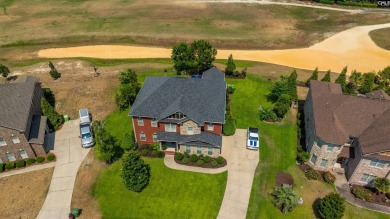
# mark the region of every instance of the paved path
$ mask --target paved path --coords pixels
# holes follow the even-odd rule
[[[376,204],[363,201],[355,197],[350,191],[350,189],[347,181],[344,175],[342,173],[342,175],[335,173],[336,179],[335,184],[337,192],[339,192],[346,200],[346,201],[355,206],[380,212],[387,214],[390,214],[390,207],[388,207]]]
[[[54,149],[53,151],[56,155],[57,159],[51,182],[47,196],[42,208],[37,217],[39,219],[68,219],[75,180],[79,167],[90,149],[86,149],[82,148],[79,136],[78,120],[73,120],[65,123],[61,130],[47,137],[54,138]]]
[[[55,166],[55,162],[49,162],[51,163],[38,164],[31,166],[30,166],[20,169],[7,172],[0,173],[0,178],[10,176],[24,173],[29,172],[35,171],[43,169],[50,168]]]
[[[227,166],[215,169],[208,168],[204,168],[193,166],[188,166],[177,164],[174,160],[174,155],[166,155],[164,159],[164,164],[168,167],[172,169],[187,171],[197,172],[201,173],[216,174],[221,173],[227,170]]]

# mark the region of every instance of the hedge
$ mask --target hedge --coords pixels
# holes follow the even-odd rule
[[[4,171],[5,167],[5,165],[6,164],[2,163],[0,165],[0,173]]]
[[[226,118],[225,124],[223,126],[223,134],[226,136],[230,136],[235,134],[236,128],[235,122],[233,118],[229,113]]]
[[[29,158],[26,163],[28,164],[26,165],[31,165],[35,163],[36,161],[36,159],[34,158]]]
[[[356,188],[352,190],[352,192],[357,198],[370,202],[373,200],[373,196],[372,195],[369,191],[359,188]]]
[[[23,160],[18,160],[16,163],[16,167],[21,168],[21,167],[25,167],[25,161]]]
[[[342,1],[338,1],[337,4],[347,6],[351,6],[368,7],[374,8],[378,7],[378,5],[373,3],[365,2],[358,2]]]
[[[39,158],[38,156],[36,160],[37,162],[38,163],[43,163],[45,160],[45,158],[41,156],[39,156]]]
[[[49,123],[53,126],[55,130],[59,130],[58,129],[61,124],[63,124],[64,120],[63,116],[56,112],[52,106],[50,104],[45,98],[42,98],[41,101],[41,105],[42,111],[44,116],[47,116],[47,118],[49,121]]]
[[[7,164],[6,162],[5,169],[7,169],[8,170],[16,168],[15,167],[15,162],[8,162]]]

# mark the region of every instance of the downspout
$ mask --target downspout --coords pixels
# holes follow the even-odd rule
[[[131,117],[133,128],[134,135],[136,143],[138,143],[136,132],[134,124],[134,120],[132,115]]]

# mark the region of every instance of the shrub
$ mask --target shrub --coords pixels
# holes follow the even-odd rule
[[[185,156],[181,153],[179,152],[178,151],[175,155],[176,160],[182,160],[184,157]]]
[[[303,162],[304,163],[308,161],[310,157],[310,153],[305,151],[304,151],[300,153],[298,153],[297,158],[298,160]]]
[[[390,199],[390,192],[387,192],[386,195],[387,198]]]
[[[303,146],[302,145],[298,145],[297,147],[297,151],[300,153],[304,151],[303,148]]]
[[[145,149],[141,151],[141,155],[143,156],[147,156],[148,152],[148,151],[149,150]]]
[[[356,188],[352,190],[352,192],[357,198],[370,202],[373,200],[373,196],[372,195],[369,191],[359,188]]]
[[[227,87],[227,91],[229,94],[233,94],[234,93],[236,89],[235,85],[231,84],[228,84]]]
[[[125,133],[125,134],[122,141],[122,148],[127,150],[131,150],[136,148],[136,146],[134,132],[131,133],[133,134]]]
[[[18,160],[16,163],[16,167],[21,168],[21,167],[25,167],[25,161],[23,160]]]
[[[15,167],[15,162],[9,162],[7,164],[6,162],[5,168],[8,170],[16,168]]]
[[[154,158],[155,157],[158,155],[158,151],[154,150],[153,150],[151,154]]]
[[[165,155],[166,154],[162,151],[158,151],[158,157],[163,158]]]
[[[324,175],[324,179],[327,183],[334,184],[335,180],[335,176],[331,173],[330,172],[326,172]]]
[[[271,122],[275,121],[277,117],[274,111],[270,108],[263,107],[261,106],[260,112],[259,114],[260,120],[264,121],[268,121]]]
[[[212,160],[211,163],[213,167],[216,167],[218,164],[219,163],[215,160]]]
[[[4,163],[0,163],[0,173],[4,171],[5,167],[5,164]]]
[[[226,160],[221,156],[220,156],[216,159],[219,164],[221,164]]]
[[[166,150],[167,148],[167,146],[164,142],[161,147],[162,147],[162,150]]]
[[[50,161],[54,160],[55,159],[55,155],[54,154],[50,154],[47,156],[47,160]]]
[[[152,145],[150,145],[148,146],[149,150],[154,150],[154,146]]]
[[[39,158],[38,156],[36,160],[37,162],[38,163],[43,163],[45,160],[45,158],[41,156],[39,156]]]
[[[334,0],[319,0],[320,3],[327,4],[334,4],[335,3]]]
[[[188,164],[190,160],[189,159],[188,157],[184,157],[182,160],[183,165],[184,164]]]
[[[36,161],[37,160],[33,158],[29,158],[26,163],[28,164],[26,165],[31,165],[35,163]]]
[[[199,160],[203,160],[204,159],[204,155],[202,154],[200,154],[198,158]]]
[[[287,186],[283,187],[276,187],[272,193],[274,197],[273,203],[276,207],[280,207],[281,210],[283,214],[287,214],[287,213],[292,211],[297,205],[298,207],[298,197],[294,190],[293,190],[291,186]]]
[[[337,193],[331,193],[326,196],[319,201],[318,212],[321,218],[326,219],[332,218],[333,219],[340,219],[342,218],[344,214],[345,208],[344,198],[342,197]]]
[[[202,160],[198,160],[197,163],[198,166],[202,166],[204,163],[204,161]]]
[[[192,154],[191,157],[190,157],[192,162],[196,162],[198,160],[198,156],[196,154]]]
[[[123,159],[122,168],[122,176],[124,181],[125,187],[129,190],[136,192],[140,192],[149,184],[150,174],[150,166],[147,164],[145,164],[143,159],[135,153],[130,153]]]
[[[305,174],[308,179],[319,180],[321,179],[321,175],[317,170],[311,169],[309,170],[308,170]]]
[[[234,135],[234,134],[236,130],[236,128],[235,123],[233,118],[229,113],[226,118],[226,121],[224,125],[223,126],[223,133],[225,136],[229,136]]]
[[[186,152],[184,152],[184,157],[185,157],[189,158],[190,156],[190,154]]]
[[[385,193],[389,191],[390,185],[390,181],[386,178],[376,178],[373,183],[376,189],[381,193]]]
[[[41,101],[41,105],[42,111],[44,116],[47,116],[48,121],[49,119],[49,124],[53,126],[55,130],[59,130],[58,129],[61,124],[63,124],[64,120],[63,116],[56,112],[52,106],[50,104],[45,98],[42,98]]]
[[[211,157],[209,156],[205,156],[204,158],[204,162],[209,163],[211,161]]]

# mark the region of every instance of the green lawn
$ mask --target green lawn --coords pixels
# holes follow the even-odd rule
[[[115,163],[100,175],[93,190],[93,195],[98,201],[104,218],[165,218],[169,219],[174,218],[197,218],[201,219],[212,218],[216,218],[222,201],[226,184],[227,176],[226,172],[214,175],[189,172],[174,170],[167,168],[164,164],[162,159],[152,159],[144,158],[147,163],[151,165],[151,179],[150,184],[145,190],[140,193],[130,191],[125,188],[121,176],[121,161]]]

